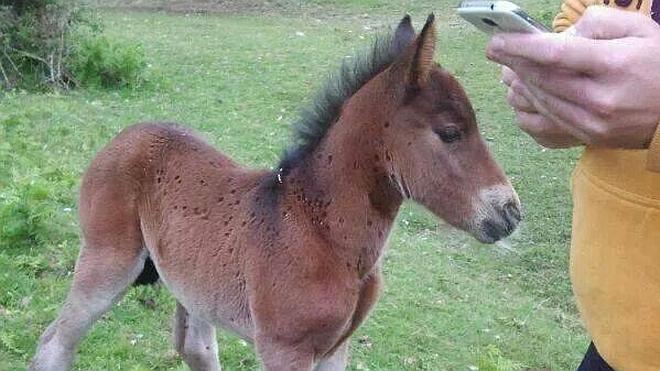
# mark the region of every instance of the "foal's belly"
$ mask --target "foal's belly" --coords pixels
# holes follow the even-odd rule
[[[232,332],[245,340],[252,342],[254,330],[253,325],[247,310],[243,310],[240,302],[244,302],[242,297],[228,297],[219,290],[212,292],[190,289],[186,282],[169,281],[165,278],[163,280],[165,284],[179,302],[186,308],[189,313],[200,317],[215,326]],[[220,300],[208,300],[208,298],[216,298],[220,296]]]
[[[250,314],[242,269],[239,265],[235,254],[226,254],[216,245],[220,242],[213,239],[215,244],[209,243],[202,232],[191,227],[187,232],[181,231],[174,237],[152,235],[144,232],[148,250],[164,284],[189,313],[200,317],[216,326],[230,331],[248,341],[252,341],[254,329]]]

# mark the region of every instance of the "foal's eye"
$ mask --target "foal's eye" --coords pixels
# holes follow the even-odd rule
[[[461,131],[455,126],[446,126],[441,128],[435,129],[434,131],[440,138],[443,142],[447,143],[451,143],[456,141],[461,138]]]

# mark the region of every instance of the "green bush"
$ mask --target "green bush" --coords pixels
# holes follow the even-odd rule
[[[0,0],[0,77],[5,87],[10,88],[17,86],[35,85],[68,86],[70,81],[65,61],[70,51],[68,40],[72,29],[82,22],[82,16],[81,9],[75,0]]]
[[[144,54],[140,45],[131,43],[114,41],[104,36],[94,35],[79,38],[75,44],[70,63],[72,74],[77,82],[84,86],[91,86],[108,88],[138,87],[142,82],[142,78],[146,63]]]
[[[138,85],[141,80],[140,76],[145,66],[144,56],[138,45],[127,45],[105,38],[101,33],[101,25],[96,15],[90,8],[81,6],[80,0],[0,0],[0,86],[9,89],[16,87],[31,89],[47,87],[69,88],[78,85],[95,85],[112,88]]]

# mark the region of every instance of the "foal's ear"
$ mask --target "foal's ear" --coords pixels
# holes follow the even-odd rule
[[[436,37],[435,18],[432,12],[428,17],[426,22],[421,32],[415,42],[415,49],[410,60],[410,65],[407,78],[407,82],[411,85],[418,87],[422,86],[427,82],[430,72],[434,65],[434,56],[436,44]]]
[[[402,19],[396,29],[392,42],[391,46],[393,53],[397,56],[404,52],[407,47],[414,41],[415,37],[415,32],[411,22],[411,17],[407,13]]]

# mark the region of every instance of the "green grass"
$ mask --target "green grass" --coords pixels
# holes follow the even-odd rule
[[[195,15],[117,11],[105,11],[106,32],[113,38],[141,42],[148,58],[147,85],[139,90],[108,91],[80,90],[68,94],[11,92],[0,98],[0,370],[24,369],[45,326],[54,318],[65,297],[78,249],[76,199],[80,176],[95,152],[124,127],[141,120],[179,121],[202,132],[219,149],[252,166],[272,166],[288,140],[289,126],[300,106],[342,58],[367,45],[373,33],[397,22],[404,11],[411,11],[418,26],[433,9],[440,18],[438,61],[457,76],[464,84],[478,112],[481,129],[518,190],[525,207],[526,220],[510,241],[513,252],[479,244],[460,232],[450,230],[418,206],[404,205],[385,262],[386,289],[372,316],[351,340],[351,370],[461,370],[572,369],[588,344],[573,304],[567,270],[571,207],[568,184],[577,151],[545,151],[519,132],[505,101],[496,66],[482,56],[486,39],[451,13],[453,1],[381,2],[358,0],[336,0],[322,5],[288,1],[277,2],[282,13]],[[81,346],[74,368],[84,370],[109,370],[186,369],[181,360],[171,349],[170,326],[175,302],[163,287],[150,287],[129,290],[125,298],[94,327]],[[259,366],[251,346],[224,333],[220,337],[221,360],[226,370],[254,370]],[[520,2],[546,22],[557,6],[538,0]]]

